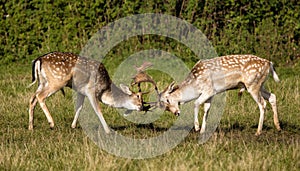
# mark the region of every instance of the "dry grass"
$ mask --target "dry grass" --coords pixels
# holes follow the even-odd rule
[[[72,94],[69,89],[65,98],[59,92],[46,102],[52,114],[56,125],[54,130],[50,130],[45,117],[38,106],[35,112],[35,131],[27,131],[28,121],[27,111],[29,98],[35,88],[25,89],[30,81],[30,66],[13,66],[1,70],[0,89],[0,170],[300,170],[300,123],[299,75],[288,75],[283,77],[281,83],[277,84],[269,80],[266,87],[276,94],[278,99],[278,107],[281,124],[283,128],[283,132],[277,132],[273,124],[271,109],[268,105],[262,136],[258,137],[254,135],[257,127],[259,115],[258,107],[247,93],[243,94],[242,98],[238,100],[236,91],[227,92],[226,108],[218,129],[206,144],[198,145],[198,133],[192,131],[183,142],[170,151],[160,156],[149,159],[128,159],[115,156],[100,149],[83,132],[80,126],[74,130],[70,128],[73,117],[74,108],[72,100]],[[175,118],[170,114],[164,115],[159,123],[154,123],[154,127],[149,125],[142,127],[124,120],[113,110],[106,107],[104,111],[107,122],[113,127],[118,128],[120,133],[133,136],[153,136],[163,132]],[[281,69],[278,73],[285,71]]]

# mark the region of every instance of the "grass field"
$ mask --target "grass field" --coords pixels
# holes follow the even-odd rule
[[[170,151],[160,156],[149,159],[127,159],[112,155],[101,149],[91,141],[79,126],[75,129],[70,128],[74,113],[74,107],[71,89],[66,89],[66,98],[59,92],[47,100],[47,104],[56,124],[54,129],[50,130],[45,116],[38,105],[35,111],[34,131],[28,131],[28,100],[36,88],[25,88],[31,81],[31,65],[16,64],[9,66],[2,66],[0,72],[0,170],[300,170],[300,113],[299,72],[289,68],[277,68],[277,73],[281,79],[281,83],[276,83],[271,79],[267,80],[266,88],[277,94],[279,117],[283,131],[277,132],[273,124],[272,111],[269,105],[267,107],[262,136],[257,137],[254,135],[256,131],[259,117],[259,111],[257,105],[248,94],[244,93],[240,100],[237,96],[237,91],[231,91],[226,94],[227,98],[225,111],[217,130],[208,142],[202,145],[198,145],[198,133],[191,131],[187,137],[180,144]],[[119,128],[118,132],[128,135],[150,137],[161,133],[168,128],[169,124],[177,118],[168,112],[157,122],[141,126],[124,120],[112,109],[108,107],[103,107],[104,117],[110,126]]]

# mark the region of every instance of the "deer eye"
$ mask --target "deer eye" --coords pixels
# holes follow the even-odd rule
[[[167,103],[170,104],[170,102],[167,98]]]

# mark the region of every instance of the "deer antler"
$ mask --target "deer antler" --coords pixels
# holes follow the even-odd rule
[[[156,91],[158,94],[158,89],[156,83],[153,79],[151,79],[153,78],[144,72],[146,68],[148,68],[152,66],[153,66],[153,64],[149,62],[145,62],[139,67],[135,66],[136,70],[137,70],[137,74],[132,78],[133,80],[131,84],[131,86],[133,86],[137,84],[139,89],[139,92],[141,92],[140,83],[144,82],[148,82],[154,85]]]
[[[137,84],[139,92],[141,92],[141,89],[140,84],[143,82],[148,82],[154,85],[155,90],[157,94],[158,99],[159,98],[159,94],[156,82],[152,79],[152,77],[148,75],[148,74],[144,72],[145,70],[154,65],[150,62],[145,62],[139,67],[135,66],[137,73],[133,78],[132,76],[133,82],[132,80],[131,86],[133,86]],[[150,111],[150,110],[153,106],[157,106],[157,102],[143,102],[143,111]],[[149,104],[149,106],[144,106],[144,104]]]
[[[141,72],[146,71],[144,70],[150,67],[154,65],[150,62],[145,62],[139,67],[135,66],[136,69],[138,73]]]

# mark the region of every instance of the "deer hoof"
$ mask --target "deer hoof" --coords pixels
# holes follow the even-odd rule
[[[260,136],[261,134],[261,132],[257,132],[256,131],[255,136]]]
[[[199,123],[198,122],[194,122],[194,125],[195,131],[199,131],[200,130]]]
[[[276,129],[279,131],[280,133],[282,130],[280,127]]]
[[[111,133],[110,129],[106,130],[105,131],[106,134],[110,134]]]
[[[48,123],[50,124],[50,128],[53,129],[54,127],[54,123]]]

